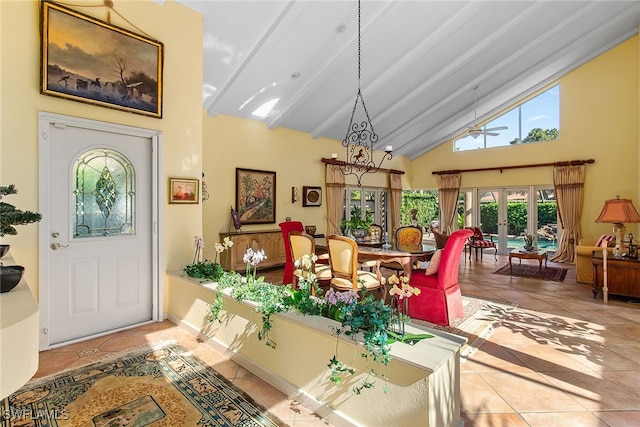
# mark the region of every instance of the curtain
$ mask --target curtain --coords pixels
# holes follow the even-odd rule
[[[394,236],[396,230],[400,225],[400,215],[402,195],[402,186],[401,175],[396,173],[389,173],[389,182],[390,204],[389,208],[391,216],[391,228],[389,236]]]
[[[327,222],[326,232],[326,236],[333,234],[341,235],[340,227],[343,213],[343,208],[345,201],[345,185],[344,176],[339,166],[327,164],[326,167],[326,190],[327,214],[326,218]]]
[[[456,217],[456,208],[461,179],[461,175],[459,173],[455,174],[447,174],[437,175],[437,180],[439,192],[440,211],[442,224],[440,226],[440,233],[448,235],[452,234],[454,221]]]
[[[581,235],[580,226],[580,218],[582,213],[584,196],[585,165],[574,166],[572,165],[556,165],[554,168],[554,184],[560,221],[562,231],[558,243],[556,255],[551,258],[551,261],[568,263],[574,262],[575,254],[575,247],[578,243]]]

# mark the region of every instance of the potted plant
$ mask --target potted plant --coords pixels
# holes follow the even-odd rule
[[[222,243],[215,243],[215,257],[213,261],[205,259],[200,261],[201,251],[204,246],[204,242],[201,236],[195,236],[195,244],[196,250],[193,262],[194,263],[186,265],[183,269],[183,273],[190,277],[201,279],[203,282],[208,281],[216,282],[221,277],[224,272],[222,265],[218,263],[218,255],[228,250],[233,246],[233,242],[229,237],[225,237]]]
[[[350,218],[342,221],[341,226],[345,235],[351,233],[356,240],[362,239],[368,235],[370,226],[373,222],[373,214],[370,212],[363,213],[360,206],[351,206],[350,213]]]
[[[533,245],[535,237],[533,234],[525,233],[523,237],[524,239],[524,249],[528,251],[532,251],[534,250],[534,246]]]
[[[14,225],[24,225],[35,222],[39,222],[42,218],[41,214],[35,212],[19,210],[14,206],[5,202],[0,201],[0,237],[7,235],[16,235],[17,231]],[[24,267],[15,265],[11,266],[0,266],[0,282],[1,284],[0,293],[7,292],[14,288],[20,281],[24,271]],[[0,199],[7,195],[13,194],[17,194],[17,190],[13,184],[8,186],[0,186]],[[9,245],[1,245],[0,252],[3,256],[8,251]]]

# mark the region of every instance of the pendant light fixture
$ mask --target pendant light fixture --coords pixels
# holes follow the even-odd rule
[[[385,147],[385,153],[377,164],[374,160],[373,153],[375,144],[378,142],[378,135],[375,133],[361,90],[361,5],[360,0],[358,0],[358,72],[358,90],[346,136],[342,143],[347,151],[347,161],[339,166],[343,174],[356,176],[358,186],[360,187],[362,176],[366,173],[375,173],[380,167],[385,159],[392,160],[392,146],[389,145]],[[359,102],[362,104],[362,108],[364,115],[361,122],[354,120]]]

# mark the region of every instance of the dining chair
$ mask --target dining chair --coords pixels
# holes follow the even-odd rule
[[[395,250],[403,252],[414,252],[419,251],[422,247],[422,242],[423,232],[421,227],[415,226],[400,226],[395,233]],[[397,262],[393,262],[389,263],[382,263],[381,266],[385,268],[395,270],[396,274],[400,274],[404,270],[401,264]]]
[[[436,245],[436,249],[440,249],[444,248],[449,237],[448,235],[440,233],[439,232],[434,230],[433,232]]]
[[[422,320],[441,325],[449,325],[451,318],[462,318],[464,315],[460,288],[458,282],[460,260],[466,241],[474,233],[470,230],[464,229],[453,232],[449,237],[445,246],[438,257],[434,254],[430,266],[426,269],[413,270],[409,283],[412,287],[419,289],[420,293],[411,297],[409,301],[409,317]]]
[[[358,269],[358,245],[354,240],[347,237],[335,235],[328,235],[327,241],[332,277],[330,283],[331,287],[339,291],[345,291],[349,290],[360,291],[363,287],[368,291],[372,291],[378,289],[381,291],[381,299],[385,301],[387,291],[385,285],[387,280],[381,275],[380,268],[380,262],[376,261],[375,272],[371,272]]]
[[[294,261],[293,282],[294,287],[298,288],[298,283],[300,279],[307,278],[309,272],[302,268],[295,268],[295,261],[302,259],[304,255],[312,256],[315,252],[315,241],[312,235],[297,231],[293,231],[288,234],[292,253],[292,257]],[[311,271],[315,274],[317,281],[320,286],[329,286],[332,276],[330,265],[319,265],[314,262],[311,267]],[[315,291],[312,287],[311,292],[315,296]]]
[[[398,251],[410,252],[420,248],[422,244],[422,240],[423,234],[422,228],[415,226],[402,226],[397,228],[395,234],[395,246]]]
[[[285,260],[283,276],[283,284],[289,284],[293,283],[293,273],[294,269],[293,260],[291,253],[291,248],[289,238],[289,233],[293,231],[303,232],[304,228],[303,223],[299,221],[287,221],[279,223],[280,230],[281,228],[284,243],[285,255]]]

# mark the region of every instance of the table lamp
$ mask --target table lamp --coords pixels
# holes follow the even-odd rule
[[[602,223],[613,223],[613,233],[616,239],[615,248],[615,256],[620,256],[623,237],[626,230],[624,223],[640,223],[640,215],[635,208],[630,199],[621,199],[618,195],[616,199],[606,200],[603,208],[599,216],[595,222]]]

